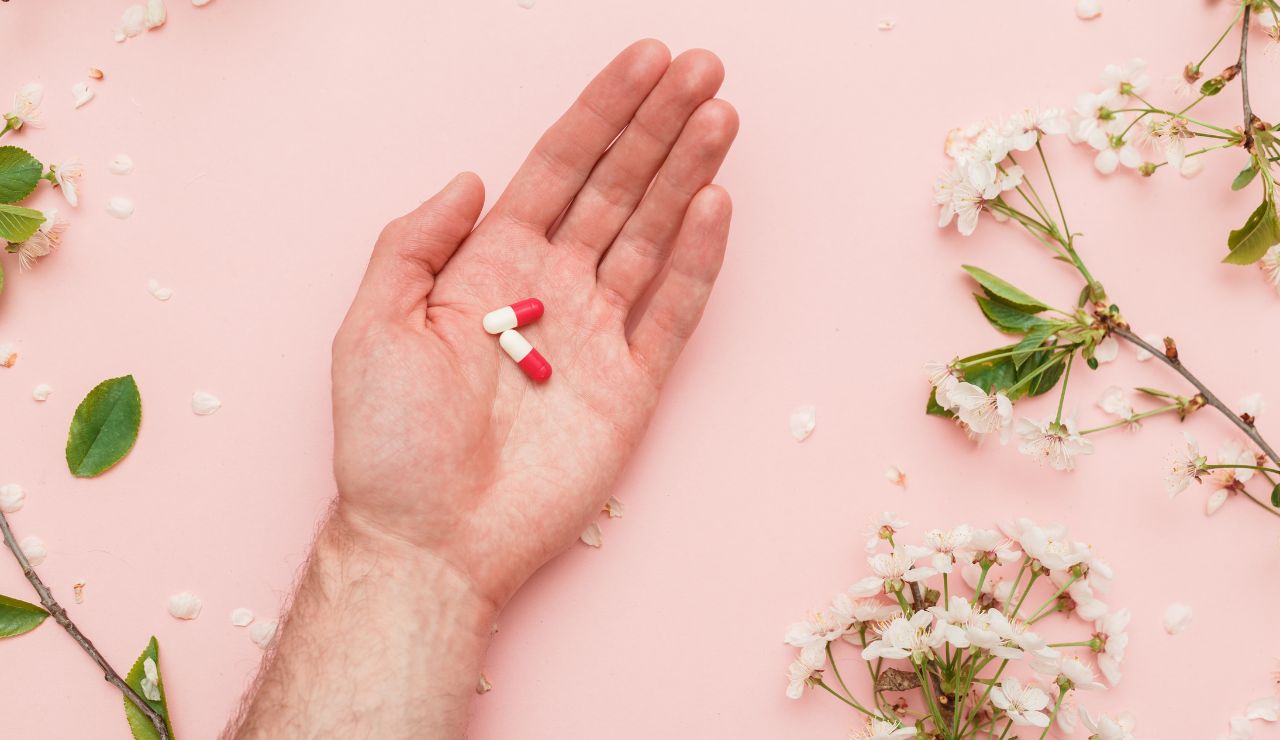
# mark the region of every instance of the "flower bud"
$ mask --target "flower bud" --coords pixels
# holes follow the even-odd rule
[[[1147,161],[1143,163],[1139,168],[1140,174],[1145,177],[1150,177],[1155,173],[1157,166],[1155,163]]]

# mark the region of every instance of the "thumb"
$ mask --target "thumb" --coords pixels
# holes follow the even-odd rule
[[[456,176],[436,194],[409,213],[394,220],[385,227],[376,243],[356,301],[380,304],[382,308],[405,316],[420,305],[433,286],[435,278],[473,229],[484,204],[484,187],[477,174],[465,172]]]

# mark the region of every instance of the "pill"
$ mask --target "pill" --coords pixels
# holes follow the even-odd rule
[[[529,298],[493,311],[484,316],[483,321],[484,330],[492,334],[499,334],[507,330],[526,325],[540,318],[544,312],[544,307],[541,301],[535,298]]]
[[[517,364],[530,379],[541,382],[547,380],[552,374],[552,367],[523,336],[512,328],[501,333],[499,341],[503,349]]]

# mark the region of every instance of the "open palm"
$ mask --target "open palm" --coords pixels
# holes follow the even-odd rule
[[[558,122],[546,132],[485,219],[476,225],[484,200],[483,186],[475,175],[462,174],[420,208],[390,224],[377,241],[364,281],[334,344],[335,471],[341,496],[339,512],[361,530],[417,546],[461,572],[485,598],[500,606],[536,569],[571,543],[600,510],[619,472],[643,433],[663,382],[700,317],[723,258],[731,210],[728,194],[711,182],[738,131],[733,107],[713,97],[724,77],[719,60],[707,51],[690,51],[673,60],[659,41],[641,41],[626,49],[595,78]],[[551,380],[531,383],[480,325],[487,311],[529,297],[542,299],[547,314],[522,332],[555,368]]]

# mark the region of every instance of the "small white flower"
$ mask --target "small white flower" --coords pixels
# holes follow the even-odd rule
[[[1262,413],[1266,407],[1265,401],[1262,394],[1255,392],[1240,399],[1239,404],[1241,412],[1256,417]]]
[[[1090,740],[1134,740],[1133,730],[1135,726],[1135,722],[1132,716],[1126,714],[1118,716],[1114,719],[1104,714],[1100,714],[1095,717],[1082,709],[1079,713],[1081,721],[1090,734]]]
[[[1004,125],[1004,134],[1007,138],[1010,148],[1019,151],[1027,151],[1033,148],[1044,136],[1066,134],[1070,127],[1065,112],[1056,108],[1046,109],[1026,109],[1011,117]]]
[[[1106,138],[1121,132],[1126,124],[1116,113],[1115,109],[1124,107],[1123,102],[1113,90],[1104,90],[1098,93],[1084,93],[1077,97],[1072,116],[1072,126],[1067,136],[1074,144],[1087,141],[1098,132]]]
[[[812,405],[803,405],[792,411],[790,415],[789,422],[791,435],[799,442],[806,440],[813,432],[816,426],[816,407]]]
[[[918,582],[937,574],[937,570],[930,567],[917,567],[915,561],[924,556],[930,554],[929,550],[915,546],[899,543],[892,553],[878,553],[867,559],[874,575],[861,580],[849,590],[854,596],[870,596],[903,588],[903,583]]]
[[[144,661],[144,677],[141,679],[140,684],[143,696],[150,701],[161,701],[158,668],[153,658],[147,657]]]
[[[962,382],[957,370],[951,363],[946,363],[931,361],[925,364],[924,368],[930,384],[935,390],[935,400],[943,409],[952,410],[957,406],[950,398],[950,391]]]
[[[0,486],[0,512],[8,514],[17,512],[22,509],[25,503],[26,493],[24,488],[20,485],[16,483],[11,483]]]
[[[907,482],[907,476],[897,465],[890,465],[885,468],[884,474],[885,478],[893,485],[906,488]]]
[[[1090,20],[1101,16],[1101,0],[1077,0],[1075,11],[1078,18],[1085,20]]]
[[[1012,404],[1004,393],[1000,392],[989,395],[979,387],[971,383],[961,381],[950,391],[949,397],[956,405],[955,412],[958,418],[976,434],[985,434],[998,431],[1004,432],[1012,424]]]
[[[1069,471],[1074,469],[1074,459],[1080,455],[1093,454],[1093,444],[1079,434],[1072,419],[1065,419],[1061,424],[1047,420],[1036,421],[1023,417],[1017,422],[1016,431],[1022,438],[1018,448],[1020,452],[1058,471]]]
[[[602,547],[603,541],[602,530],[597,522],[591,522],[585,530],[580,535],[579,539],[585,544],[592,547],[598,548]]]
[[[1201,454],[1196,440],[1189,433],[1184,433],[1186,444],[1186,452],[1176,453],[1166,476],[1165,482],[1166,490],[1172,498],[1187,488],[1192,480],[1199,481],[1201,476],[1206,472],[1204,467],[1207,463],[1207,459]]]
[[[247,626],[254,621],[254,616],[251,610],[245,607],[241,607],[233,610],[229,616],[232,626],[243,627]]]
[[[897,531],[909,526],[909,522],[898,518],[894,512],[884,511],[877,522],[868,533],[868,539],[864,547],[868,553],[874,552],[882,541],[889,541]]]
[[[121,175],[125,175],[129,174],[133,171],[134,165],[133,160],[127,154],[117,154],[110,162],[108,168],[112,174]]]
[[[49,169],[53,176],[56,185],[61,191],[68,204],[74,207],[78,205],[78,195],[79,181],[84,173],[83,164],[77,159],[73,158],[62,163],[49,165]]]
[[[1164,628],[1168,634],[1173,635],[1181,633],[1189,626],[1192,619],[1192,608],[1188,605],[1181,603],[1172,603],[1167,608],[1163,617],[1163,624]]]
[[[1069,680],[1075,689],[1094,691],[1105,689],[1104,685],[1096,680],[1093,670],[1076,656],[1061,657],[1057,667],[1057,674]]]
[[[938,529],[930,530],[924,534],[924,545],[932,555],[932,561],[933,567],[937,572],[949,574],[953,571],[957,552],[963,552],[970,542],[972,537],[972,529],[968,526],[962,524],[949,531]]]
[[[872,660],[877,658],[923,660],[933,653],[933,649],[940,646],[943,642],[930,628],[934,618],[932,614],[926,611],[916,612],[910,619],[900,616],[880,629],[878,638],[867,645],[861,653],[863,660]]]
[[[1102,649],[1097,658],[1099,668],[1113,687],[1119,683],[1121,676],[1119,668],[1128,644],[1128,637],[1125,632],[1130,620],[1130,612],[1126,609],[1122,609],[1098,620],[1095,624],[1095,638],[1103,641]]]
[[[21,269],[26,270],[33,268],[38,260],[52,253],[60,243],[62,235],[66,228],[66,222],[59,217],[57,209],[46,209],[41,211],[44,220],[30,237],[17,245],[11,245],[9,249],[17,252]]]
[[[905,727],[895,720],[886,720],[878,718],[869,718],[865,727],[860,730],[854,730],[848,740],[893,740],[900,738],[915,737],[917,733],[916,727]]]
[[[796,660],[790,664],[788,674],[788,686],[786,692],[786,696],[791,699],[799,699],[803,695],[806,684],[816,671],[814,667],[808,665],[801,660]]]
[[[807,619],[791,624],[785,633],[784,640],[787,644],[800,649],[800,660],[810,667],[817,669],[822,668],[826,661],[826,650],[829,643],[838,639],[846,633],[850,625],[849,615],[831,610],[814,611]]]
[[[194,414],[204,416],[212,415],[221,408],[221,401],[215,395],[202,391],[197,391],[192,395],[191,402],[191,409]]]
[[[38,109],[43,99],[44,90],[42,84],[35,82],[30,82],[23,86],[15,95],[13,108],[2,116],[5,122],[4,129],[9,130],[19,130],[26,124],[37,128],[43,123]]]
[[[1275,245],[1270,247],[1258,263],[1263,272],[1266,279],[1279,294],[1280,292],[1280,245]]]
[[[47,556],[47,549],[44,542],[38,537],[33,535],[25,538],[19,543],[19,548],[32,567],[41,565],[45,560]]]
[[[173,618],[183,620],[192,620],[198,617],[202,608],[202,602],[199,597],[190,592],[181,592],[168,597],[168,610]]]
[[[85,82],[81,81],[74,84],[71,89],[74,105],[74,107],[78,109],[90,101],[94,97],[94,93]]]
[[[1258,461],[1255,454],[1246,448],[1245,444],[1233,439],[1228,439],[1221,445],[1214,463],[1226,465],[1256,465]],[[1250,468],[1218,468],[1210,470],[1210,478],[1215,487],[1223,491],[1236,489],[1251,479],[1256,472]]]
[[[1135,58],[1122,65],[1110,64],[1104,68],[1103,77],[1103,82],[1106,89],[1124,97],[1140,95],[1150,87],[1150,78],[1146,71],[1147,62],[1140,58]]]
[[[260,648],[265,650],[270,646],[276,636],[278,624],[275,620],[265,622],[257,622],[250,626],[248,630],[250,639]]]
[[[1113,135],[1101,129],[1095,129],[1087,140],[1090,146],[1099,151],[1094,160],[1095,169],[1102,174],[1113,174],[1120,164],[1131,169],[1135,169],[1141,166],[1143,162],[1142,156],[1138,150],[1131,142],[1117,134]]]
[[[114,196],[108,202],[106,210],[109,215],[122,220],[130,217],[134,211],[134,204],[129,198],[121,196]]]
[[[1004,710],[1014,725],[1026,725],[1044,728],[1049,725],[1049,716],[1042,711],[1049,705],[1049,697],[1045,692],[1033,686],[1024,687],[1016,677],[1011,676],[1003,679],[997,687],[992,690],[991,701],[999,708]]]
[[[1262,720],[1270,722],[1275,722],[1280,721],[1280,698],[1273,696],[1268,696],[1256,700],[1247,705],[1245,715],[1246,719],[1253,720]]]

